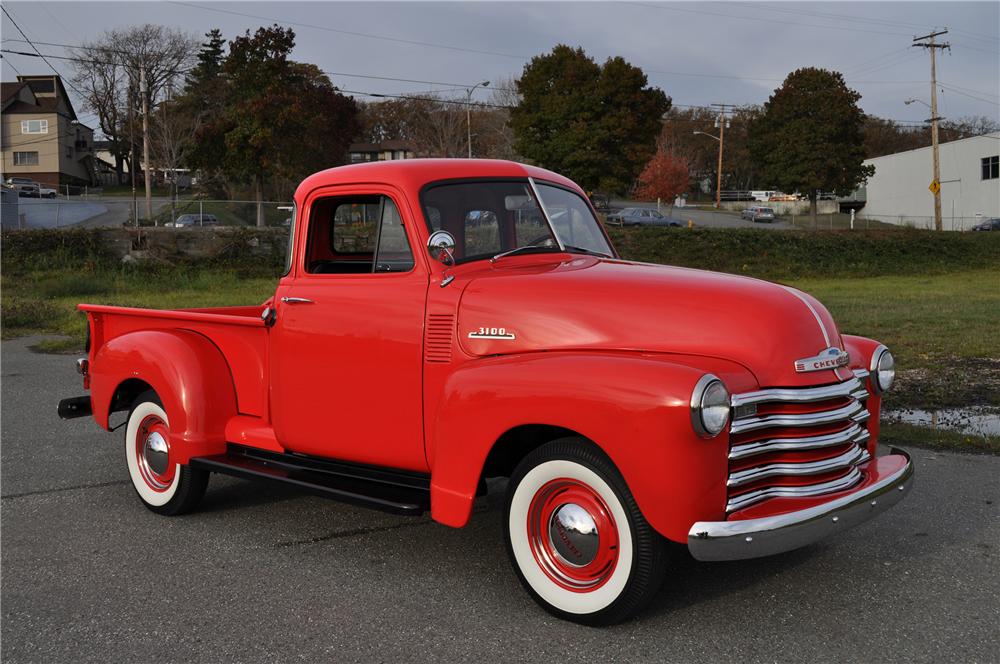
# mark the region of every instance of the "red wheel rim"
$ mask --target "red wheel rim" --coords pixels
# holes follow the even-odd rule
[[[161,418],[155,415],[150,415],[143,419],[137,430],[134,443],[137,467],[144,481],[152,491],[163,492],[169,489],[174,479],[176,465],[170,462],[169,443],[169,427]]]
[[[618,531],[611,511],[598,493],[584,483],[574,479],[560,478],[547,483],[538,490],[532,499],[528,512],[528,541],[537,564],[552,581],[561,587],[574,592],[590,592],[600,587],[610,579],[617,564],[619,553]]]

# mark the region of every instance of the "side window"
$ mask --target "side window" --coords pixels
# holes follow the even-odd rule
[[[312,274],[356,274],[380,272],[407,272],[413,268],[414,262],[401,217],[393,201],[386,196],[370,195],[318,199],[311,207],[305,258],[305,272]]]

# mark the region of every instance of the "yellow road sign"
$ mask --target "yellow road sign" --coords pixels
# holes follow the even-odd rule
[[[930,184],[928,188],[931,193],[936,194],[940,191],[940,184],[938,180],[934,179]]]

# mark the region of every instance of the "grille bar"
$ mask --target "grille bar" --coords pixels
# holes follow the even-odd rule
[[[867,371],[852,371],[850,378],[839,383],[801,388],[769,388],[732,396],[731,401],[735,415],[730,425],[731,445],[729,452],[730,471],[727,481],[727,512],[732,512],[771,498],[816,496],[847,489],[858,483],[863,476],[859,466],[872,459],[866,445],[871,436],[866,424],[870,416],[868,406]]]
[[[867,397],[867,391],[864,385],[857,376],[842,383],[833,385],[810,388],[791,389],[785,388],[768,389],[735,395],[731,398],[733,408],[740,406],[765,402],[804,403],[823,401],[841,397],[850,397],[856,399],[863,399]]]
[[[731,426],[730,433],[736,434],[773,427],[805,427],[831,423],[847,419],[862,421],[867,418],[867,411],[861,401],[853,401],[848,404],[833,410],[810,413],[797,413],[766,415],[734,420]]]
[[[728,487],[739,487],[766,478],[776,476],[802,476],[822,474],[850,467],[867,460],[869,456],[867,451],[857,446],[851,448],[838,456],[813,462],[799,463],[778,463],[764,465],[729,474]]]
[[[862,476],[860,471],[857,467],[853,467],[848,474],[841,478],[818,484],[803,486],[781,486],[767,487],[739,495],[729,500],[727,504],[727,512],[732,512],[769,498],[776,497],[809,497],[849,489],[860,481]]]
[[[770,438],[765,440],[732,446],[729,455],[729,460],[738,460],[757,455],[771,452],[797,450],[808,450],[838,446],[851,442],[858,444],[864,443],[870,436],[868,431],[856,423],[844,430],[836,433],[816,436],[810,436],[798,438]]]

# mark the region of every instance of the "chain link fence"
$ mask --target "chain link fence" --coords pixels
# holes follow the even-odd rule
[[[270,227],[291,226],[292,202],[269,201],[263,202],[234,200],[174,199],[163,197],[153,197],[151,207],[151,214],[147,214],[146,199],[142,197],[100,196],[88,191],[77,196],[46,198],[33,198],[4,195],[0,220],[3,230],[16,230],[71,228],[162,227],[181,229],[224,226],[265,226]]]

